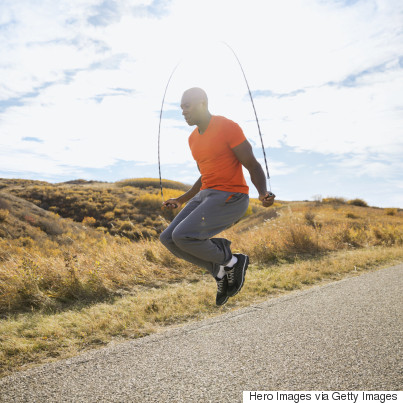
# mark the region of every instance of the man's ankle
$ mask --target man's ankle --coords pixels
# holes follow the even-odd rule
[[[238,260],[236,256],[234,255],[233,254],[230,260],[226,265],[225,263],[225,267],[230,268],[231,268],[236,264]]]

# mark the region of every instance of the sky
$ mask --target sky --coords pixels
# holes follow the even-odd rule
[[[202,0],[0,0],[0,177],[44,180],[55,183],[76,179],[110,181],[141,177],[158,177],[158,129],[163,95],[170,75],[176,67],[167,91],[162,115],[160,137],[161,170],[163,178],[194,184],[199,175],[188,146],[187,138],[193,129],[184,122],[180,108],[180,99],[184,90],[198,85],[208,93],[210,113],[233,119],[241,126],[259,161],[264,165],[259,133],[244,77],[230,46],[241,62],[253,96],[267,157],[270,176],[268,184],[279,200],[312,200],[322,197],[362,198],[371,206],[403,208],[403,2],[399,0]],[[244,171],[254,198],[258,194]]]

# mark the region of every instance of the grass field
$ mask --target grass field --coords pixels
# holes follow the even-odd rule
[[[234,252],[241,251],[250,255],[251,263],[243,291],[221,308],[215,306],[215,281],[201,269],[175,258],[152,236],[139,237],[136,241],[125,236],[98,229],[93,224],[62,217],[50,209],[46,210],[10,191],[9,184],[0,194],[0,375],[5,375],[28,366],[78,354],[81,351],[103,345],[111,341],[139,337],[158,331],[164,327],[219,314],[287,292],[398,263],[403,261],[403,212],[398,209],[384,209],[369,207],[359,201],[347,201],[341,198],[310,202],[281,202],[269,209],[262,208],[253,199],[245,217],[222,235],[232,239]],[[170,217],[163,217],[153,189],[148,197],[144,187],[150,186],[149,179],[131,183],[134,190],[114,193],[114,189],[125,189],[128,183],[108,184],[69,184],[60,188],[73,186],[87,197],[101,186],[117,197],[127,200],[128,193],[132,196],[131,204],[138,206],[142,203],[166,226]],[[19,183],[12,185],[15,190],[18,186],[20,196],[33,187],[50,187],[45,183]],[[51,193],[59,190],[61,207],[63,192],[55,186]],[[172,188],[172,192],[184,190]]]

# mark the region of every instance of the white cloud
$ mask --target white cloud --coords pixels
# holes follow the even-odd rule
[[[0,145],[8,150],[8,157],[0,162],[3,173],[12,167],[27,172],[26,162],[39,168],[47,166],[97,168],[108,167],[118,159],[156,163],[159,109],[167,80],[174,66],[181,60],[167,93],[165,110],[177,108],[183,90],[194,85],[202,86],[209,93],[211,112],[224,115],[238,122],[252,142],[260,146],[256,123],[241,71],[232,53],[221,41],[229,42],[240,58],[252,90],[271,91],[272,96],[254,97],[266,147],[281,147],[284,143],[296,149],[343,155],[362,155],[361,164],[367,164],[367,175],[400,175],[391,164],[369,160],[373,152],[381,152],[386,161],[395,161],[402,149],[403,35],[401,31],[403,5],[397,0],[362,0],[349,7],[338,1],[295,0],[288,2],[209,0],[201,1],[175,0],[171,2],[81,0],[73,2],[44,0],[34,3],[27,1],[3,1],[0,19],[0,44],[2,51],[0,66]],[[163,119],[161,135],[162,160],[164,164],[193,162],[185,139],[191,130],[183,121]],[[295,168],[274,163],[273,174],[295,174]],[[22,137],[39,137],[44,143],[22,142]],[[21,152],[33,152],[28,159],[21,159]],[[14,106],[7,108],[7,99],[13,99]]]

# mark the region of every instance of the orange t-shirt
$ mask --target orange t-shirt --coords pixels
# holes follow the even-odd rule
[[[238,124],[222,116],[212,116],[206,131],[201,135],[196,127],[189,137],[189,144],[192,154],[198,165],[202,179],[202,185],[201,190],[206,189],[215,189],[230,192],[236,192],[248,194],[249,189],[245,180],[242,169],[242,165],[236,157],[232,149],[244,142],[246,138],[242,130]]]

